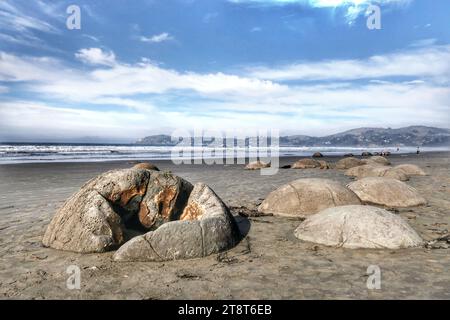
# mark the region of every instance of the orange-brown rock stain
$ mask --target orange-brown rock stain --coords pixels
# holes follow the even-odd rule
[[[141,196],[145,195],[147,189],[147,185],[148,184],[144,183],[143,184],[130,188],[132,189],[125,190],[117,194],[113,194],[107,199],[113,202],[114,202],[118,201],[120,206],[125,206],[129,203],[132,198],[138,195]]]
[[[139,220],[144,227],[148,228],[152,227],[158,218],[160,218],[164,221],[169,221],[173,219],[174,202],[178,193],[176,187],[172,186],[163,188],[159,193],[155,195],[154,200],[153,198],[155,204],[158,209],[158,212],[152,213],[144,202],[141,203],[139,212],[138,214]]]
[[[180,216],[180,220],[196,220],[200,218],[204,213],[200,206],[196,203],[194,202],[192,202],[188,205],[187,205],[183,211],[182,215]]]

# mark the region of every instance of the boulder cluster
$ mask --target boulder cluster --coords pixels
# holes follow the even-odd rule
[[[355,157],[346,157],[338,161],[335,168],[345,170],[346,175],[358,178],[358,180],[350,183],[346,186],[328,179],[306,178],[296,180],[281,186],[269,194],[259,206],[258,211],[279,216],[297,217],[305,219],[295,231],[295,236],[302,240],[330,246],[350,248],[395,249],[418,246],[423,243],[422,239],[401,217],[385,210],[389,208],[402,208],[419,206],[428,203],[417,190],[403,182],[408,180],[412,176],[425,175],[425,172],[415,165],[403,164],[392,168],[390,161],[381,156],[373,156],[366,154],[369,158],[361,160]],[[319,167],[315,159],[303,159],[296,162],[291,167],[305,169]]]
[[[162,172],[153,164],[141,163],[132,168],[110,171],[97,176],[86,183],[62,205],[51,221],[43,237],[43,246],[81,253],[97,253],[116,250],[112,258],[117,261],[159,261],[198,258],[227,250],[235,246],[242,238],[235,221],[228,208],[210,187],[202,183],[193,184],[169,172]],[[383,157],[366,154],[366,160],[348,156],[333,165],[319,159],[322,155],[318,153],[314,157],[298,160],[289,167],[295,169],[333,168],[345,170],[345,175],[358,179],[346,185],[329,179],[309,178],[298,179],[279,187],[270,193],[258,207],[260,213],[305,219],[294,232],[297,239],[329,246],[348,248],[394,249],[418,246],[423,243],[422,239],[401,217],[390,212],[385,209],[421,206],[427,202],[417,190],[405,183],[410,177],[425,175],[424,171],[415,165],[405,164],[392,167],[390,161]],[[254,170],[270,167],[267,163],[256,161],[247,165],[245,169]]]

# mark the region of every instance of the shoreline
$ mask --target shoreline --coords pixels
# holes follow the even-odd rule
[[[177,165],[170,159],[155,159],[142,157],[142,159],[133,158],[116,160],[112,159],[94,160],[84,161],[86,160],[74,161],[70,160],[64,161],[59,160],[51,161],[46,160],[42,161],[37,160],[35,161],[13,162],[2,163],[0,160],[0,167],[5,166],[28,165],[48,165],[55,164],[53,165],[68,164],[84,164],[95,163],[99,164],[103,163],[108,164],[115,164],[113,163],[121,164],[125,163],[130,164],[144,162],[150,162],[155,164],[160,163],[171,163]],[[421,151],[420,154],[412,153],[391,153],[387,158],[402,158],[412,156],[446,156],[450,157],[450,150],[446,151]],[[236,163],[236,161],[244,159],[246,164],[247,164],[250,158],[246,157],[245,158],[222,158],[223,163],[211,164],[214,165],[244,165]],[[277,158],[281,160],[310,158],[313,156],[295,155],[281,155]],[[326,160],[328,159],[333,160],[343,158],[346,156],[338,154],[328,155],[324,154],[323,158],[316,158]],[[210,165],[203,162],[206,160],[220,160],[220,158],[203,158],[202,164],[186,163],[180,165]],[[367,156],[363,156],[359,154],[354,154],[354,158],[368,158]],[[226,159],[233,160],[233,163],[226,163]],[[189,160],[193,163],[194,158]]]

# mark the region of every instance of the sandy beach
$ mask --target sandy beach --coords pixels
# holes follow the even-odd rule
[[[103,172],[133,166],[128,162],[59,163],[0,165],[0,298],[5,299],[431,299],[450,299],[450,250],[447,245],[396,250],[372,250],[333,248],[300,241],[294,237],[293,231],[301,223],[298,219],[269,216],[265,217],[243,217],[242,212],[255,209],[268,193],[283,184],[299,178],[318,177],[333,179],[345,184],[353,181],[340,170],[307,169],[303,170],[282,169],[274,176],[263,176],[257,171],[245,171],[242,165],[175,165],[169,161],[154,161],[162,171],[170,171],[193,183],[203,182],[209,185],[231,209],[245,237],[236,247],[227,252],[200,259],[164,262],[113,262],[113,252],[98,254],[80,254],[44,248],[41,243],[44,231],[58,207],[87,180]],[[389,158],[393,165],[405,163],[415,164],[426,170],[427,176],[411,178],[407,183],[417,189],[428,201],[427,206],[395,210],[427,241],[448,235],[450,227],[450,153],[424,153],[422,154],[396,155]],[[367,277],[366,271],[369,265],[378,265],[382,270],[381,290],[369,290],[366,285]],[[70,264],[81,267],[81,290],[66,289],[66,269]],[[280,158],[280,165],[290,164],[299,158]],[[341,158],[325,157],[326,161],[335,162]]]

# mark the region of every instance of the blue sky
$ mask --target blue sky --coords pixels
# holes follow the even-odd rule
[[[202,0],[73,1],[15,0],[0,2],[0,140],[28,141],[33,140],[74,140],[88,136],[120,142],[131,141],[150,134],[171,132],[175,129],[278,129],[285,134],[325,135],[360,126],[393,127],[421,124],[450,128],[450,6],[447,0],[390,0],[378,1],[356,0]],[[369,30],[366,25],[368,4],[380,5],[382,30]],[[73,4],[81,8],[81,30],[67,30],[67,7]]]

